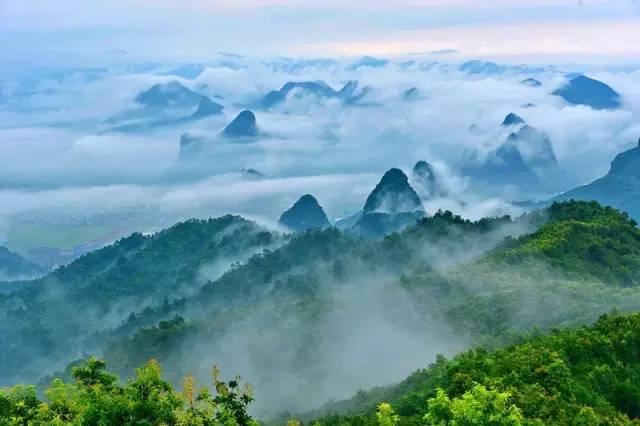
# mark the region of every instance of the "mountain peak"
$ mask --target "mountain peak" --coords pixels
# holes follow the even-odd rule
[[[525,123],[524,119],[523,119],[518,115],[512,112],[507,115],[502,123],[503,128],[504,127],[517,125]]]
[[[147,90],[140,93],[135,97],[135,102],[149,108],[192,107],[199,104],[202,100],[203,96],[189,89],[177,81],[172,81],[164,84],[156,84]]]
[[[421,94],[419,89],[415,87],[412,87],[403,92],[402,96],[403,100],[410,101],[411,101],[419,99]]]
[[[223,131],[223,135],[227,137],[254,137],[258,135],[258,129],[254,113],[248,110],[244,110],[238,114],[238,115]]]
[[[392,168],[386,172],[371,194],[369,196],[364,206],[363,213],[384,213],[393,214],[418,211],[423,212],[425,211],[419,196],[409,183],[408,178],[404,172],[397,168]]]
[[[416,163],[412,172],[412,181],[415,185],[416,189],[423,200],[427,200],[433,198],[445,196],[446,192],[441,186],[439,181],[433,168],[427,161],[421,160]]]
[[[282,214],[279,220],[279,224],[295,232],[303,232],[312,229],[323,229],[331,226],[331,225],[323,209],[320,205],[315,197],[309,194],[305,194],[293,204],[293,206]]]
[[[511,133],[508,137],[505,145],[513,145],[517,150],[528,165],[534,168],[545,168],[557,166],[557,159],[551,142],[547,135],[535,128],[525,124],[516,132]]]
[[[539,80],[530,77],[521,81],[520,84],[525,86],[532,87],[538,87],[542,86],[542,84]]]
[[[636,176],[640,177],[640,140],[638,145],[628,150],[617,155],[611,164],[609,175],[624,176]]]
[[[213,115],[219,114],[223,110],[222,106],[214,102],[206,96],[202,96],[201,100],[196,111],[192,114],[191,118],[196,119],[204,118]]]
[[[585,105],[597,110],[610,109],[618,109],[621,105],[621,98],[619,94],[606,84],[597,80],[581,75],[572,79],[563,87],[553,92],[554,95],[559,96],[569,103],[575,105]]]

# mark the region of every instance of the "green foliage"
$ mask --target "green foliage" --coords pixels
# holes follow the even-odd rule
[[[277,243],[279,238],[251,222],[231,215],[216,219],[186,221],[152,236],[136,233],[100,250],[88,254],[38,280],[24,283],[21,289],[7,295],[0,295],[0,339],[3,343],[3,349],[0,353],[0,365],[5,366],[0,373],[0,383],[13,383],[18,380],[39,380],[42,374],[38,360],[43,357],[53,363],[64,363],[70,361],[70,354],[78,347],[97,347],[105,338],[96,333],[119,326],[131,312],[140,312],[146,307],[157,307],[161,310],[174,300],[196,291],[206,282],[199,275],[207,266],[222,262],[220,268],[234,260],[243,260],[258,251]],[[134,322],[140,319],[136,315],[128,317]]]
[[[513,345],[491,352],[480,349],[469,351],[448,361],[441,357],[427,369],[419,371],[398,385],[390,388],[383,394],[375,391],[358,397],[368,402],[369,407],[360,414],[324,417],[319,422],[324,425],[373,425],[378,422],[373,412],[381,397],[390,402],[400,417],[400,424],[469,425],[632,425],[640,415],[640,314],[622,316],[604,316],[593,326],[538,335],[518,345]]]
[[[221,381],[218,369],[214,367],[213,379],[214,393],[205,387],[196,392],[193,378],[186,378],[183,392],[176,392],[169,383],[162,378],[160,365],[152,360],[136,371],[136,377],[124,386],[117,386],[115,376],[105,371],[106,364],[101,360],[91,357],[85,365],[73,368],[74,383],[66,383],[57,379],[46,391],[47,401],[39,401],[33,387],[18,386],[0,391],[0,426],[37,425],[113,425],[142,426],[147,425],[204,426],[249,426],[257,424],[248,414],[248,406],[253,399],[251,387],[247,385],[241,386],[238,378],[227,382]]]
[[[446,426],[519,426],[523,424],[523,418],[519,409],[514,405],[509,403],[510,394],[506,392],[500,392],[496,390],[489,390],[477,383],[473,388],[460,397],[451,400],[442,389],[438,389],[435,397],[428,399],[428,410],[424,417],[425,423],[429,425]]]
[[[400,420],[400,416],[397,415],[391,405],[387,403],[382,403],[378,405],[376,414],[376,418],[378,426],[395,426],[399,424]]]
[[[625,215],[594,203],[568,202],[513,220],[507,217],[469,221],[448,212],[439,212],[398,233],[377,241],[364,241],[334,229],[307,232],[285,239],[265,232],[249,222],[231,217],[205,221],[189,221],[150,237],[137,234],[83,258],[12,295],[0,298],[0,337],[2,341],[0,382],[14,383],[17,377],[43,377],[42,363],[37,362],[45,357],[55,369],[68,363],[77,347],[99,350],[120,377],[133,377],[135,367],[153,357],[170,367],[165,380],[177,385],[188,371],[202,377],[206,372],[192,370],[202,347],[215,351],[248,326],[255,338],[247,339],[246,357],[257,365],[274,365],[282,368],[254,373],[261,389],[283,389],[260,399],[259,409],[271,410],[271,396],[292,410],[309,403],[306,391],[327,374],[321,354],[326,353],[325,319],[344,307],[340,296],[346,288],[357,296],[381,289],[375,300],[403,300],[380,311],[363,303],[361,314],[415,329],[416,339],[432,339],[441,343],[440,324],[446,340],[453,334],[460,340],[446,343],[450,351],[475,345],[493,349],[509,342],[522,342],[521,334],[537,329],[592,323],[599,316],[615,308],[621,311],[640,311],[640,294],[635,287],[639,247],[637,227]],[[388,400],[403,422],[420,423],[426,411],[426,402],[440,386],[451,401],[460,400],[474,381],[491,392],[508,393],[527,420],[518,392],[477,377],[452,390],[449,363],[440,358],[428,374],[415,374],[398,386],[378,388],[341,403],[337,413],[367,413],[367,422],[375,418],[375,405]],[[211,262],[249,252],[255,254],[205,284],[197,273]],[[622,405],[634,407],[634,386],[620,382],[616,388]],[[587,418],[602,416],[600,408],[587,404],[570,415]],[[505,235],[534,231],[521,237],[503,240]],[[560,374],[565,361],[552,366]],[[290,374],[296,380],[283,380],[282,374]]]
[[[555,203],[545,211],[549,216],[549,221],[536,232],[515,239],[509,238],[486,260],[514,265],[532,261],[539,261],[577,276],[589,275],[611,285],[632,286],[640,284],[640,230],[636,227],[636,223],[625,214],[609,207],[603,207],[594,202],[589,203],[572,201],[565,203]]]

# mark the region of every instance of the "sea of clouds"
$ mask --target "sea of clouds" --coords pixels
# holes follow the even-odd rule
[[[136,220],[136,226],[144,229],[161,218],[161,225],[192,216],[215,216],[227,213],[243,215],[273,225],[281,212],[305,192],[315,195],[333,220],[359,210],[384,171],[394,166],[409,171],[418,160],[430,161],[453,197],[426,202],[428,213],[443,207],[470,217],[519,212],[509,201],[527,199],[527,194],[506,192],[500,196],[485,196],[460,171],[470,152],[486,156],[504,142],[507,134],[500,124],[508,112],[514,112],[550,137],[561,168],[567,172],[565,190],[603,175],[615,155],[637,143],[640,127],[636,120],[640,110],[640,70],[628,69],[504,66],[497,72],[475,74],[461,71],[456,52],[445,52],[443,59],[428,54],[390,61],[386,65],[354,67],[352,61],[311,61],[282,58],[267,60],[220,54],[206,64],[195,79],[182,78],[171,71],[181,64],[131,64],[102,68],[10,70],[0,77],[0,238],[16,217],[83,217],[102,212],[142,209],[148,219]],[[172,123],[131,131],[118,131],[108,119],[136,110],[135,96],[153,85],[173,81],[209,97],[225,107],[222,114],[197,121]],[[617,111],[599,111],[583,106],[571,106],[551,93],[577,71],[607,83],[622,95],[625,104]],[[290,81],[323,81],[337,90],[352,79],[368,94],[355,105],[294,90],[283,103],[267,111],[259,106],[264,95]],[[254,110],[262,136],[249,144],[220,139],[220,131],[243,109]],[[179,162],[180,137],[187,132],[212,140],[205,159],[198,161],[207,167],[193,174],[188,163]],[[265,175],[260,179],[250,179],[240,171],[249,167]],[[541,87],[527,87],[519,82],[532,76],[543,83]],[[418,95],[407,101],[402,94],[415,86]]]

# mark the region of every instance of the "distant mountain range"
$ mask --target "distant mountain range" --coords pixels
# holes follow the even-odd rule
[[[175,81],[163,84],[157,84],[137,95],[135,101],[139,108],[119,114],[106,120],[105,123],[112,125],[111,131],[130,132],[138,132],[160,127],[182,124],[202,119],[222,113],[224,107],[205,96],[195,92],[178,82]]]
[[[100,353],[122,378],[130,377],[138,365],[153,357],[164,364],[167,379],[178,384],[186,372],[205,379],[210,373],[210,361],[244,373],[257,388],[256,408],[263,416],[275,415],[283,409],[302,410],[351,395],[363,387],[393,383],[436,356],[434,350],[452,353],[483,341],[505,343],[516,333],[563,324],[584,324],[615,308],[636,310],[640,305],[640,298],[628,289],[639,287],[640,231],[622,214],[594,203],[561,203],[515,220],[505,217],[469,221],[444,211],[422,219],[384,239],[366,239],[331,228],[284,237],[238,217],[186,221],[150,237],[136,234],[81,258],[0,298],[0,338],[2,342],[0,384],[37,379],[56,370],[64,377],[66,365],[91,353]],[[376,351],[388,349],[389,342],[379,336],[384,331],[398,347],[382,359],[362,357],[363,341]],[[340,353],[341,361],[353,357],[347,378],[327,354]],[[404,181],[401,174],[391,170],[380,191]],[[399,369],[370,376],[371,369],[390,363]],[[313,382],[314,398],[310,401],[303,392]],[[372,197],[373,212],[380,204],[377,194]],[[408,194],[405,184],[397,188]]]
[[[312,95],[322,98],[333,98],[338,99],[348,104],[352,104],[357,102],[363,98],[370,90],[366,87],[358,91],[358,81],[349,81],[339,90],[335,90],[323,81],[302,81],[300,82],[288,82],[280,89],[269,92],[261,101],[261,107],[267,109],[274,107],[285,102],[292,93]]]
[[[399,169],[393,168],[386,172],[368,197],[364,205],[363,210],[349,217],[337,221],[334,226],[351,234],[367,238],[379,238],[394,232],[398,232],[425,216],[425,211],[421,200],[417,192],[411,187],[408,177]],[[316,198],[308,194],[300,198],[289,210],[282,214],[279,223],[283,226],[293,231],[302,232],[312,229],[322,229],[332,226]],[[430,181],[423,182],[428,186],[435,186],[435,176],[431,179],[421,174],[418,179],[424,178]],[[423,164],[419,163],[418,168],[420,174],[425,172]]]
[[[411,181],[419,191],[413,188],[407,175],[401,169],[393,168],[386,172],[367,198],[362,210],[350,216],[336,221],[333,226],[350,234],[370,239],[380,238],[395,232],[401,231],[426,215],[422,202],[447,196],[447,192],[432,166],[425,161],[418,161],[413,169]],[[296,232],[302,232],[312,229],[322,229],[332,226],[319,202],[311,195],[307,194],[302,197],[288,210],[282,214],[279,223],[286,228]]]
[[[138,94],[134,101],[143,107],[156,109],[183,108],[195,107],[199,104],[203,96],[192,91],[176,81],[163,84],[157,84],[146,90]]]
[[[377,58],[369,56],[364,56],[352,64],[349,69],[355,70],[363,67],[367,67],[376,68],[383,67],[389,64],[389,60],[385,59]]]
[[[542,67],[523,65],[504,65],[489,61],[479,60],[470,60],[463,63],[458,67],[459,71],[472,75],[489,76],[494,76],[507,73],[528,74],[535,74],[544,72],[546,69]]]

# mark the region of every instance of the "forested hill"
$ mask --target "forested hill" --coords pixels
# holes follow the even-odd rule
[[[626,215],[610,207],[602,207],[595,202],[555,203],[545,210],[548,215],[547,222],[538,231],[516,238],[508,238],[485,260],[510,264],[522,264],[528,262],[541,262],[550,267],[563,270],[578,277],[587,275],[598,278],[608,285],[637,286],[640,282],[640,231],[637,227],[637,223]]]
[[[594,326],[553,332],[528,338],[522,342],[491,352],[480,349],[468,351],[449,360],[441,356],[428,368],[417,371],[397,385],[360,393],[352,399],[325,407],[324,412],[334,412],[308,424],[349,426],[384,425],[483,425],[635,425],[640,414],[640,314],[625,316],[604,316]]]
[[[5,247],[0,246],[0,281],[8,281],[32,278],[41,275],[45,273],[45,269],[20,256],[20,255],[9,250]],[[3,291],[1,283],[0,285],[0,292]]]
[[[71,359],[91,350],[99,349],[100,342],[91,341],[92,334],[101,330],[117,327],[132,313],[195,293],[209,279],[217,277],[233,263],[245,260],[262,249],[277,246],[280,238],[251,222],[238,217],[226,216],[218,219],[186,221],[154,235],[134,234],[100,250],[88,254],[40,279],[23,283],[21,289],[6,295],[0,295],[0,340],[2,347],[0,354],[0,384],[27,378],[35,380],[42,376],[42,363],[63,366]]]
[[[121,377],[133,377],[135,368],[153,357],[165,365],[167,378],[176,384],[188,373],[205,380],[212,362],[219,362],[225,370],[241,372],[256,388],[255,413],[266,419],[283,410],[303,412],[330,400],[345,399],[360,389],[396,382],[440,353],[450,356],[472,346],[498,347],[535,328],[570,327],[590,323],[611,310],[640,311],[640,287],[635,273],[640,252],[640,234],[634,222],[617,210],[586,202],[562,202],[514,220],[507,217],[469,221],[442,211],[382,240],[363,240],[331,228],[285,236],[273,234],[248,221],[231,216],[203,221],[190,220],[153,236],[134,235],[114,245],[88,255],[13,294],[0,298],[2,354],[4,383],[39,379],[90,353],[103,356]]]

